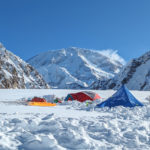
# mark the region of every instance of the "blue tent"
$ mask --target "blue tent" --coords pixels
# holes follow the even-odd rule
[[[132,107],[139,106],[143,106],[143,104],[136,99],[129,91],[126,86],[122,85],[122,86],[113,96],[109,98],[105,101],[97,105],[97,107],[101,107],[99,108],[106,107],[113,107],[117,106]]]

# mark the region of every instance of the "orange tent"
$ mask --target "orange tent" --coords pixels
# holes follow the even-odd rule
[[[28,105],[33,106],[56,106],[56,103],[42,102],[29,102]]]

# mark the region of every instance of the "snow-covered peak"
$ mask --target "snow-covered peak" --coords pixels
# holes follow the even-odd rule
[[[46,81],[51,85],[58,88],[80,88],[78,87],[86,88],[90,86],[94,81],[99,80],[106,80],[111,78],[120,71],[120,70],[125,62],[117,53],[116,51],[114,52],[111,50],[101,51],[95,50],[91,50],[80,48],[75,47],[71,47],[69,48],[57,50],[50,50],[48,51],[35,56],[28,60],[28,62],[38,70],[43,76]],[[62,67],[63,69],[63,74],[62,71]],[[55,63],[55,67],[54,69],[54,65]]]
[[[4,47],[2,43],[0,43],[0,55],[3,56],[4,56],[6,52],[6,48]]]
[[[0,41],[0,50],[5,47],[3,45]]]
[[[107,84],[107,88],[112,88],[116,89],[120,87],[122,84],[126,84],[126,85],[129,89],[136,90],[150,90],[150,51],[148,51],[148,52],[141,56],[141,57],[134,59],[131,60],[120,72],[115,78],[108,83]]]
[[[6,50],[6,49],[0,42],[0,88],[49,88],[49,87],[42,78],[36,70],[24,61],[17,56],[10,52],[11,51]]]

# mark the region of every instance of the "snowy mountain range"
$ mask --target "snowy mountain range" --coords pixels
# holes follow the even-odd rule
[[[6,50],[6,49],[0,42],[0,88],[37,88],[49,88],[49,86],[43,79],[36,70],[24,61],[17,56],[10,52],[11,51]]]
[[[95,82],[91,88],[98,89],[118,89],[122,84],[126,84],[127,87],[132,90],[150,90],[150,51],[140,57],[135,59],[132,59],[113,79],[109,80],[104,83],[103,82],[103,87],[99,86],[101,82],[102,81],[96,82]]]
[[[100,51],[84,49],[80,48],[73,47],[59,50],[51,50],[40,54],[35,56],[28,60],[28,63],[32,65],[43,77],[48,84],[54,88],[61,88],[65,89],[72,88],[70,89],[89,88],[94,82],[98,82],[99,80],[103,81],[107,81],[112,78],[118,73],[125,63],[125,62],[115,51],[107,50]]]
[[[27,63],[9,51],[0,43],[0,88],[48,88],[51,86],[52,88],[71,89],[118,89],[122,84],[126,84],[127,87],[132,90],[150,90],[150,51],[138,58],[132,60],[125,65],[124,59],[119,56],[115,51],[109,50],[105,50],[99,51],[80,48],[73,47],[59,50],[51,50],[37,55],[28,60],[28,63]]]

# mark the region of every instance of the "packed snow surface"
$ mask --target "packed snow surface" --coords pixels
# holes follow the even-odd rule
[[[75,149],[80,150],[88,150],[86,149],[95,150],[95,149],[102,150],[125,150],[129,149],[133,150],[150,149],[150,106],[149,102],[150,98],[150,92],[131,91],[133,92],[131,93],[145,105],[144,107],[127,108],[121,107],[111,108],[113,109],[105,108],[94,108],[95,104],[105,100],[112,95],[115,91],[110,90],[102,91],[93,91],[99,94],[102,98],[101,100],[97,100],[95,103],[87,105],[86,107],[86,103],[72,102],[64,102],[60,104],[55,107],[37,107],[25,105],[24,106],[22,102],[27,99],[37,96],[43,97],[50,95],[54,95],[60,98],[65,97],[68,93],[79,92],[76,90],[47,90],[0,90],[1,99],[0,100],[0,150],[46,150],[70,150]]]

